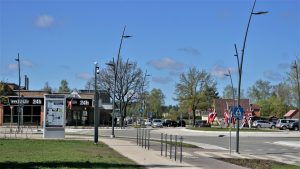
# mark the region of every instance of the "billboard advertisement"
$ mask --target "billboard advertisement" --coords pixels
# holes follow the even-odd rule
[[[58,99],[47,99],[46,101],[46,105],[45,118],[46,116],[45,123],[45,127],[64,127],[64,113],[65,115],[64,108],[65,110],[64,100]]]
[[[57,94],[50,94],[44,96],[44,130],[43,137],[46,138],[64,138],[65,136],[65,125],[66,105],[66,100],[65,95]]]

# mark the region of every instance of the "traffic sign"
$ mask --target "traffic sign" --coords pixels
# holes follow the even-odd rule
[[[243,108],[239,106],[240,107],[234,107],[231,109],[232,115],[232,117],[239,119],[242,119],[243,118],[244,112]]]

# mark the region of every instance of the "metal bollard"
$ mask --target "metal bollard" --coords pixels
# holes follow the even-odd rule
[[[174,152],[175,158],[175,162],[177,158],[177,135],[175,135],[175,154]]]
[[[167,157],[167,134],[165,134],[165,157]]]
[[[150,128],[148,131],[148,149],[149,151],[150,143]]]
[[[142,141],[141,139],[142,142],[141,143],[143,149],[144,143],[144,129],[142,129]]]
[[[161,133],[161,155],[162,157],[163,149],[163,133]]]
[[[139,144],[141,147],[141,137],[142,139],[141,132],[141,127],[139,130],[139,135],[140,135],[139,140]]]
[[[182,149],[183,137],[181,135],[180,140],[180,163],[182,163]]]
[[[145,137],[144,141],[145,141],[144,147],[146,150],[147,146],[147,129],[145,129]]]
[[[140,128],[137,128],[137,140],[136,138],[137,142],[137,145],[139,145],[138,138],[139,137],[138,132],[139,132],[138,129]]]
[[[170,135],[170,159],[172,159],[172,135]]]

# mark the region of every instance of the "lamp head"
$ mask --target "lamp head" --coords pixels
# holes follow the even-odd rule
[[[267,14],[269,12],[267,11],[262,11],[260,12],[252,12],[252,14],[257,15]]]
[[[123,38],[129,38],[133,36],[127,35],[123,35]]]
[[[99,74],[100,72],[99,66],[96,66],[96,73]]]

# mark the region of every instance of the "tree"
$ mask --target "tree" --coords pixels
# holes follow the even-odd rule
[[[8,84],[2,81],[0,81],[0,96],[5,96],[12,95],[13,94],[13,90],[7,85]]]
[[[147,99],[149,106],[148,110],[151,112],[155,113],[156,118],[157,117],[161,117],[162,115],[162,107],[164,104],[164,99],[165,97],[162,91],[159,89],[154,88],[154,89],[151,90],[150,94],[147,98]]]
[[[287,72],[287,78],[286,82],[287,81],[289,85],[291,90],[290,91],[293,102],[293,105],[299,107],[297,106],[298,104],[298,95],[297,82],[298,84],[297,79],[297,73],[296,71],[292,66],[293,65],[296,63],[294,61],[292,64],[291,62],[291,68],[289,72]],[[297,65],[298,71],[299,73],[300,71],[300,59],[297,59],[296,62],[298,66]]]
[[[216,91],[216,83],[206,71],[202,70],[201,72],[194,67],[190,68],[187,74],[181,73],[179,81],[180,82],[176,83],[176,87],[175,92],[176,96],[175,100],[179,101],[179,104],[182,106],[189,107],[193,112],[193,126],[195,126],[195,115],[196,109],[205,109],[211,105],[212,101],[218,94]]]
[[[42,89],[42,90],[47,91],[50,93],[52,92],[52,88],[50,86],[48,82],[46,82],[43,88]]]
[[[62,79],[61,84],[59,88],[58,92],[63,93],[69,93],[70,91],[70,87],[69,89],[67,80],[63,80]]]
[[[115,72],[116,74],[116,86],[115,97],[117,101],[115,103],[115,107],[119,108],[121,112],[121,126],[123,126],[123,122],[127,115],[127,107],[132,103],[139,101],[141,93],[145,93],[143,89],[147,82],[144,81],[143,73],[141,69],[137,67],[137,62],[129,62],[128,59],[125,63],[121,58],[118,63],[118,68],[117,66],[116,73],[114,66],[108,66],[104,69],[102,71],[100,75],[100,85],[102,89],[109,91],[111,98],[113,98],[114,92],[114,86]],[[110,63],[117,64],[113,62],[115,61],[110,61]]]
[[[291,96],[293,96],[291,91],[291,87],[286,83],[284,82],[283,82],[279,83],[280,84],[274,86],[274,91],[273,91],[276,96],[277,96],[279,100],[287,105],[292,105],[292,101],[293,97]]]
[[[271,92],[272,86],[271,86],[269,81],[259,80],[257,81],[256,81],[254,85],[248,89],[248,95],[252,102],[256,102],[261,100],[265,100],[269,97],[271,96]]]
[[[233,98],[232,87],[231,85],[227,85],[227,87],[226,85],[223,91],[223,98],[226,99],[233,99]],[[235,98],[237,97],[237,90],[235,87],[233,90],[234,90]]]

